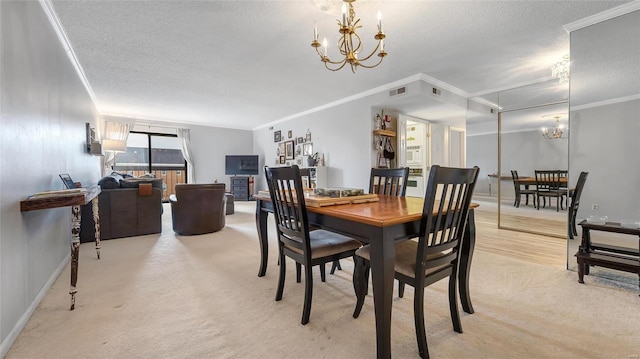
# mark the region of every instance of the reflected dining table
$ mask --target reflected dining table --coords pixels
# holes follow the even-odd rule
[[[423,207],[424,199],[415,197],[400,197],[379,195],[379,201],[366,203],[347,204],[319,207],[307,207],[309,223],[315,226],[352,236],[369,243],[371,247],[371,272],[375,313],[377,358],[391,358],[391,317],[394,280],[395,242],[418,236]],[[475,231],[474,210],[478,205],[472,204],[469,211],[461,252],[458,287],[463,310],[470,314],[474,312],[469,293],[469,276],[475,241]],[[254,196],[256,203],[256,222],[261,252],[261,262],[258,277],[266,275],[268,252],[267,221],[268,213],[274,213],[269,195],[259,194]]]

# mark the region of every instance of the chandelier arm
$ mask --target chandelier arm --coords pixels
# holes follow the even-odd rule
[[[379,61],[376,64],[372,65],[365,65],[361,63],[359,63],[359,66],[366,68],[373,68],[377,66],[382,62],[383,58],[384,57],[380,57]]]
[[[360,62],[369,60],[373,55],[377,53],[379,48],[380,48],[380,42],[379,40],[377,45],[369,55],[361,59],[359,59]],[[370,66],[362,66],[366,68],[371,68],[376,66],[381,63],[381,59],[376,65]],[[381,58],[382,60],[382,57]]]
[[[326,63],[325,61],[325,66],[328,70],[333,71],[338,71],[342,69],[346,64],[347,63],[346,61],[342,61],[340,66],[337,68],[333,69],[328,66],[328,63],[335,64],[339,64],[339,62],[331,62],[327,61]]]

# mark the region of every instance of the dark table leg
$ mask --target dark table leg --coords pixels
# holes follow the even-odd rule
[[[80,232],[81,212],[81,207],[78,205],[74,205],[72,208],[72,222],[71,255],[71,268],[70,289],[71,301],[70,310],[74,310],[75,306],[75,295],[77,292],[76,286],[77,282],[78,270],[78,264],[79,254],[80,240],[79,236]]]
[[[471,314],[475,313],[471,302],[469,290],[469,278],[472,258],[474,250],[476,237],[474,210],[470,208],[468,215],[467,224],[465,228],[465,232],[462,247],[460,260],[459,279],[459,283],[458,283],[460,298],[464,312]]]
[[[386,359],[391,358],[391,342],[390,338],[391,328],[391,317],[393,285],[395,253],[395,245],[393,240],[387,240],[383,239],[385,233],[381,233],[377,238],[371,238],[371,269],[374,301],[376,328],[377,359]],[[382,232],[386,231],[383,227]]]
[[[260,278],[266,274],[268,254],[268,247],[267,224],[267,219],[268,213],[263,209],[264,202],[260,199],[256,199],[256,223],[260,246],[261,256],[261,262],[258,274]]]

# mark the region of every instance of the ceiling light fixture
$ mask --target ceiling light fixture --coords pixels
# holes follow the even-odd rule
[[[552,68],[552,77],[558,78],[560,83],[568,83],[570,79],[570,63],[569,54],[563,56],[563,60],[555,64]]]
[[[547,118],[552,117],[556,120],[556,126],[550,129],[548,128],[542,128],[542,137],[549,139],[564,139],[568,138],[568,134],[564,131],[568,131],[568,127],[565,127],[559,123],[559,119],[564,116],[561,114],[555,114],[549,115],[542,116],[543,119]]]
[[[342,9],[342,21],[338,20],[339,33],[342,35],[338,43],[338,48],[341,54],[344,58],[339,61],[333,61],[328,57],[327,52],[328,43],[326,37],[323,41],[324,53],[320,52],[319,48],[321,45],[318,41],[318,34],[317,27],[314,27],[314,38],[311,45],[316,51],[326,68],[332,71],[337,71],[341,69],[348,63],[354,74],[358,66],[366,68],[372,68],[379,65],[387,54],[384,50],[384,43],[385,35],[382,30],[381,21],[381,13],[378,11],[378,31],[374,38],[378,42],[374,50],[367,56],[362,58],[358,58],[358,54],[362,51],[362,42],[360,37],[356,32],[357,29],[362,27],[359,23],[360,19],[356,19],[353,4],[356,0],[343,0]],[[364,62],[369,60],[376,52],[379,58],[378,62],[372,65],[364,64]]]

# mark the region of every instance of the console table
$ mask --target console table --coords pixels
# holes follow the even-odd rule
[[[622,227],[619,223],[607,222],[604,224],[593,224],[584,220],[579,224],[582,228],[582,241],[578,251],[575,255],[577,259],[579,283],[584,283],[584,274],[589,275],[589,265],[604,267],[627,272],[638,274],[638,283],[640,289],[640,250],[637,251],[627,248],[601,244],[591,243],[590,230],[594,230],[615,233],[633,235],[638,237],[639,247],[640,248],[640,228],[632,228]]]
[[[71,270],[70,289],[71,301],[70,310],[74,310],[77,278],[78,270],[78,263],[80,240],[81,206],[92,202],[93,215],[95,226],[95,236],[97,257],[100,259],[100,231],[98,201],[98,196],[101,191],[100,187],[96,185],[88,188],[81,188],[69,190],[44,192],[34,195],[20,202],[20,208],[22,212],[35,210],[48,209],[71,206],[72,212],[71,245]]]

